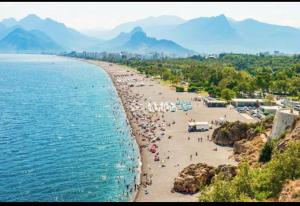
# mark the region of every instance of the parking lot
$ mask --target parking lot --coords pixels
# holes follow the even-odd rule
[[[238,112],[243,114],[247,114],[253,118],[253,119],[257,120],[261,120],[265,118],[266,116],[259,108],[248,106],[245,106],[241,107],[237,107],[235,108]]]

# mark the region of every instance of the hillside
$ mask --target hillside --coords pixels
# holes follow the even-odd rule
[[[184,20],[173,16],[168,17],[152,17],[122,24],[109,31],[105,31],[106,35],[116,36],[119,33],[124,32],[128,32],[135,27],[138,26],[142,27],[147,34],[155,38],[171,40],[182,46],[193,50],[197,52],[212,53],[232,52],[243,53],[255,53],[267,51],[280,51],[286,53],[300,53],[300,29],[286,26],[276,25],[261,22],[254,19],[246,19],[241,21],[237,21],[224,15],[218,15],[220,16],[204,17],[200,17],[188,20]]]
[[[161,15],[163,16],[153,17],[149,17],[134,21],[123,23],[117,26],[111,30],[92,30],[85,32],[88,34],[92,36],[105,39],[109,39],[113,38],[117,36],[122,32],[126,32],[127,33],[134,29],[135,27],[139,27],[143,28],[144,31],[151,36],[155,36],[161,32],[175,27],[175,26],[185,22],[185,20],[181,18],[176,16],[166,15]]]
[[[0,41],[0,51],[3,52],[32,52],[53,51],[57,51],[61,49],[63,49],[49,37],[45,34],[39,31],[34,31],[34,30],[30,32],[19,28],[16,28],[6,36]]]
[[[272,51],[276,50],[289,53],[300,52],[299,45],[300,47],[300,30],[295,28],[285,26],[273,25],[259,22],[255,20],[233,21],[222,15],[218,16],[205,18],[203,17],[191,20],[179,25],[163,37],[176,41],[182,45],[200,52],[230,52],[255,53],[263,51]]]
[[[300,137],[299,133],[300,129],[300,123],[299,119],[295,121],[293,126],[287,130],[286,134],[278,139],[273,139],[269,141],[266,141],[266,136],[261,136],[267,131],[260,127],[261,132],[250,138],[235,142],[240,146],[234,145],[234,152],[238,157],[239,165],[237,174],[232,180],[227,180],[221,175],[217,175],[211,183],[211,184],[202,189],[199,198],[200,201],[270,201],[299,201],[300,155]],[[251,130],[251,126],[249,126],[247,130]]]
[[[158,40],[155,38],[148,37],[144,31],[139,27],[135,27],[131,32],[127,33],[122,32],[118,36],[99,45],[94,49],[98,51],[104,51],[119,52],[124,51],[142,54],[153,52],[162,52],[169,55],[184,56],[195,54],[193,51],[186,49],[175,43],[171,41],[165,40]]]
[[[101,40],[94,38],[89,37],[73,29],[67,27],[62,23],[60,23],[49,18],[43,19],[33,14],[31,14],[18,21],[11,18],[9,19],[4,19],[1,23],[8,26],[8,31],[4,34],[0,30],[0,38],[7,34],[15,27],[21,28],[28,31],[34,30],[38,30],[46,34],[58,44],[65,48],[79,50],[85,49],[102,41]]]

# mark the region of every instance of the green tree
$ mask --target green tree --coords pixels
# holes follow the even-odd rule
[[[229,101],[233,98],[234,98],[236,94],[235,93],[235,92],[227,88],[226,88],[222,90],[221,93],[221,97],[227,101]]]

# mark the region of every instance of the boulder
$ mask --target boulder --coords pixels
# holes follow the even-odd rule
[[[216,173],[215,171],[216,169],[215,167],[209,166],[206,164],[201,163],[197,164],[192,164],[185,168],[180,172],[178,177],[175,178],[174,185],[174,191],[182,193],[186,193],[193,194],[199,191],[200,184],[201,185],[207,185],[209,184]]]
[[[233,146],[233,150],[234,154],[238,154],[245,153],[245,152],[247,148],[244,144],[245,144],[247,140],[245,139],[242,140],[234,142]]]
[[[237,121],[235,122],[226,122],[221,126],[220,127],[215,129],[212,135],[212,139],[214,143],[219,145],[226,146],[233,146],[234,142],[244,139],[248,139],[251,135],[253,131],[249,130],[249,124]]]
[[[178,177],[175,178],[174,182],[174,186],[172,190],[170,191],[173,191],[188,194],[192,194],[196,193],[200,190],[200,186],[205,186],[210,184],[212,180],[213,177],[217,174],[221,172],[223,173],[226,179],[230,179],[236,175],[237,169],[235,166],[227,165],[220,165],[216,168],[203,163],[200,163],[196,164],[192,164],[185,168],[180,172]]]
[[[258,162],[261,149],[262,149],[265,143],[264,141],[265,137],[265,135],[264,134],[260,134],[258,135],[257,135],[248,140],[245,139],[235,142],[233,146],[233,157],[235,161],[239,162],[245,160],[251,165],[258,164],[260,163]]]
[[[223,174],[225,179],[230,180],[234,177],[236,176],[237,172],[237,167],[232,165],[219,165],[217,169],[216,170],[216,174],[219,174],[221,171],[222,173]]]

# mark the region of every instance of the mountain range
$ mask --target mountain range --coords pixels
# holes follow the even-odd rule
[[[278,51],[286,53],[300,53],[300,29],[293,27],[269,24],[258,21],[254,19],[247,19],[239,21],[229,18],[224,15],[209,17],[202,17],[186,20],[176,16],[165,16],[151,17],[121,24],[111,30],[101,31],[97,30],[84,33],[80,32],[52,19],[48,18],[43,19],[33,14],[31,14],[18,21],[13,18],[4,19],[0,23],[0,51],[4,52],[65,51],[111,51],[115,52],[126,51],[136,53],[161,52],[184,56],[196,53],[218,53],[225,52],[248,53],[256,53],[266,51]]]
[[[33,14],[31,14],[18,21],[13,18],[4,19],[0,23],[0,52],[20,52],[67,51],[74,50],[78,51],[82,50],[89,51],[98,51],[117,52],[126,51],[139,54],[142,54],[154,52],[162,52],[166,54],[178,56],[185,56],[196,53],[187,49],[186,49],[172,41],[162,39],[158,40],[150,37],[139,27],[128,30],[134,24],[124,25],[114,30],[119,35],[106,41],[97,38],[88,36],[66,26],[49,18],[43,19]],[[148,24],[150,27],[157,26],[161,26],[163,22],[157,23],[153,19],[149,19]],[[165,22],[171,24],[173,20],[166,17]],[[127,34],[122,30],[129,31]]]
[[[148,37],[141,27],[136,27],[127,33],[122,32],[116,37],[112,39],[98,45],[94,48],[92,50],[112,52],[123,51],[134,53],[143,54],[157,52],[161,53],[162,52],[167,55],[174,56],[188,56],[196,54],[194,51],[186,49],[172,41],[163,39],[159,40],[155,38]]]
[[[16,53],[23,52],[21,53],[34,52],[42,52],[44,51],[53,52],[63,49],[59,45],[46,35],[38,30],[34,30],[28,31],[25,30],[20,28],[16,28],[6,36],[0,41],[0,51],[5,52],[11,52]]]
[[[166,15],[161,15],[163,16],[155,17],[151,17],[145,18],[135,21],[124,23],[117,26],[111,30],[101,30],[103,29],[95,30],[85,31],[86,34],[92,36],[96,37],[100,37],[107,40],[115,37],[121,33],[122,32],[130,32],[133,28],[138,27],[142,27],[145,32],[149,35],[151,36],[155,36],[163,30],[163,31],[174,28],[177,25],[185,22],[186,20],[176,16]]]
[[[156,38],[162,38],[171,40],[182,46],[193,50],[197,52],[212,53],[230,52],[249,53],[256,53],[264,51],[272,51],[276,50],[287,53],[300,53],[300,29],[293,27],[269,24],[258,21],[254,19],[246,19],[241,21],[237,21],[222,15],[218,16],[208,17],[201,17],[188,20],[181,19],[175,16],[167,16],[168,22],[165,21],[166,16],[148,18],[119,25],[110,31],[106,31],[104,36],[99,35],[98,38],[104,38],[108,36],[114,36],[116,32],[122,29],[127,31],[137,26],[142,27],[147,34]]]
[[[96,38],[90,37],[79,32],[71,28],[66,27],[64,24],[55,21],[49,18],[43,19],[33,14],[31,14],[18,21],[13,18],[4,19],[4,20],[0,22],[0,39],[4,38],[7,34],[8,36],[10,32],[15,32],[16,29],[21,29],[24,31],[30,32],[33,30],[38,31],[43,34],[44,38],[46,35],[48,40],[50,39],[57,44],[61,46],[56,47],[60,49],[81,50],[85,49],[93,45],[97,44],[100,40]],[[19,38],[19,34],[14,37]],[[19,41],[19,43],[24,43],[23,41]],[[50,42],[49,41],[44,43],[46,44]],[[17,30],[18,33],[21,30]],[[21,47],[23,45],[18,45]],[[12,35],[9,36],[12,37]]]

